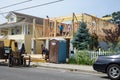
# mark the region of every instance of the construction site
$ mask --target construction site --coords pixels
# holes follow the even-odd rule
[[[83,21],[87,24],[87,28],[88,28],[90,34],[96,33],[98,37],[99,42],[102,41],[105,36],[105,34],[103,31],[103,29],[114,29],[118,26],[107,21],[105,20],[92,15],[84,13],[78,14],[72,13],[72,14],[68,16],[64,16],[58,17],[49,18],[49,16],[46,17],[46,19],[40,18],[42,19],[37,19],[37,17],[29,16],[30,17],[29,21],[31,19],[31,23],[29,22],[29,23],[27,22],[27,26],[23,26],[22,24],[26,24],[25,22],[23,23],[23,22],[18,24],[17,21],[10,23],[10,26],[8,23],[6,27],[6,24],[4,24],[0,25],[0,32],[2,37],[0,39],[10,39],[14,40],[20,44],[22,44],[24,43],[26,51],[26,53],[25,54],[30,56],[31,59],[29,60],[34,61],[40,61],[44,62],[48,61],[56,63],[66,62],[66,59],[70,57],[70,55],[74,53],[73,44],[72,46],[71,40],[73,39],[73,35],[77,32],[77,29],[81,26],[79,26],[82,21]],[[45,57],[42,52],[43,47],[45,47],[49,52],[49,58],[47,59],[45,59]],[[21,30],[20,28],[20,33],[14,34],[16,33],[9,34],[13,31],[8,31],[11,30],[14,28],[15,28],[14,30],[19,26],[20,26],[22,25]],[[11,12],[10,14],[9,12],[8,19],[12,15],[14,14],[21,17],[22,14],[20,13]],[[20,38],[20,37],[15,35],[19,35],[17,34],[22,35],[24,34],[25,37],[24,38]],[[60,26],[62,26],[62,29],[60,29]],[[29,15],[25,15],[25,13],[24,16],[28,16]],[[2,56],[2,52],[0,55],[1,56]],[[22,45],[18,46],[20,47]],[[13,37],[8,37],[11,36]],[[17,30],[18,32],[18,29]],[[60,60],[61,59],[63,60]]]
[[[114,24],[113,24],[102,19],[98,18],[95,16],[84,13],[80,14],[76,14],[74,13],[69,16],[64,16],[51,18],[47,17],[43,22],[43,26],[41,27],[35,25],[35,21],[34,24],[34,29],[33,27],[34,34],[32,40],[33,53],[40,54],[42,48],[40,48],[42,44],[43,45],[48,49],[49,49],[49,55],[50,53],[49,57],[51,55],[53,56],[48,58],[52,58],[52,57],[57,55],[58,51],[58,46],[54,46],[54,48],[50,41],[53,39],[55,39],[59,42],[60,41],[62,41],[61,38],[65,40],[66,42],[66,46],[62,48],[65,48],[66,50],[66,54],[63,55],[66,55],[66,58],[69,58],[71,54],[74,50],[72,45],[71,42],[72,38],[73,40],[73,36],[77,31],[78,27],[79,29],[80,22],[83,20],[87,25],[88,30],[89,28],[89,33],[91,34],[96,33],[98,37],[99,43],[101,40],[102,42],[105,36],[105,32],[104,34],[103,29],[113,29],[113,30],[118,26]],[[61,35],[60,31],[59,26],[62,25],[64,28]],[[52,61],[57,60],[55,59],[59,57],[56,57],[52,59],[54,60]]]

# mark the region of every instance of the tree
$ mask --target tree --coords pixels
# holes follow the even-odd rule
[[[111,19],[112,22],[117,24],[120,25],[120,11],[112,13],[112,21]]]
[[[74,36],[72,41],[73,47],[77,49],[77,50],[81,50],[88,49],[88,44],[90,40],[90,34],[88,32],[87,26],[85,22],[82,21],[80,24],[80,25],[75,35]]]
[[[117,26],[119,27],[114,30],[108,29],[103,29],[103,32],[106,34],[105,39],[106,42],[110,42],[112,45],[112,49],[115,49],[119,41],[120,31],[120,26]]]
[[[103,18],[106,17],[112,17],[112,19],[107,21],[120,25],[120,11],[116,11],[118,12],[114,12],[111,14],[103,16]]]
[[[96,33],[94,33],[91,35],[91,39],[89,40],[91,40],[89,44],[90,44],[90,49],[93,50],[98,48],[98,37]]]
[[[111,15],[107,15],[103,16],[103,18],[107,17],[111,17]]]

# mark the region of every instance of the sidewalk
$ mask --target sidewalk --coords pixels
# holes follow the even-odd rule
[[[49,68],[60,69],[64,69],[72,71],[78,71],[91,72],[97,72],[95,71],[94,71],[92,66],[85,65],[81,65],[69,64],[57,64],[53,63],[41,62],[31,62],[31,66],[44,67]],[[3,62],[5,62],[5,60],[1,60],[0,58],[0,64],[2,64],[2,65],[4,64],[7,65]]]
[[[63,69],[74,71],[79,71],[92,72],[97,72],[93,70],[92,66],[82,65],[66,64],[60,64],[50,63],[36,62],[31,62],[31,65],[42,67],[50,68]]]

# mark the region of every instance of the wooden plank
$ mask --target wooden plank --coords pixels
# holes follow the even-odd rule
[[[43,25],[43,36],[45,36],[45,32],[46,22],[44,18]]]
[[[58,37],[45,37],[33,38],[35,40],[41,40],[52,39],[59,38],[70,39],[74,37],[72,36],[62,36]]]
[[[55,19],[54,24],[54,37],[56,37],[57,29],[57,21]]]

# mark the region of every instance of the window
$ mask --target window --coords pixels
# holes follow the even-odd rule
[[[16,30],[16,34],[20,34],[20,29],[18,27]]]
[[[30,27],[28,27],[28,34],[30,34]]]
[[[13,22],[14,20],[14,18],[10,18],[10,22]]]
[[[12,15],[8,17],[8,23],[11,23],[16,22],[16,16],[14,16]]]
[[[14,29],[11,30],[11,35],[14,35]]]
[[[1,36],[4,36],[4,33],[1,33]]]

